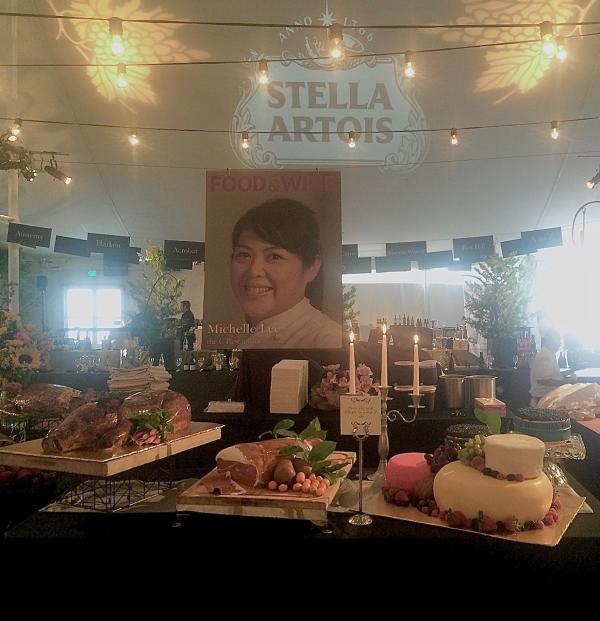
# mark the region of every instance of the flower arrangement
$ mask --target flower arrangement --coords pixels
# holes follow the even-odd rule
[[[311,397],[310,402],[311,406],[324,410],[335,409],[339,409],[339,403],[340,395],[345,394],[349,392],[349,371],[340,372],[341,364],[331,364],[323,367],[325,374],[320,383],[314,386],[311,390]],[[373,373],[367,365],[360,363],[356,368],[356,390],[358,394],[371,394],[377,390],[377,386],[373,381]]]
[[[36,327],[28,324],[23,324],[19,315],[0,309],[0,389],[9,389],[13,392],[19,383],[26,382],[32,373],[40,369],[46,362],[51,343]]]

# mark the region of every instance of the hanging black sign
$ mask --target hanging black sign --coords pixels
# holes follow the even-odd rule
[[[358,244],[343,244],[342,247],[342,262],[350,262],[348,261],[358,260]]]
[[[57,235],[55,239],[54,252],[62,253],[76,256],[89,257],[90,253],[88,241],[80,239],[61,236]]]
[[[416,260],[427,253],[426,241],[417,241],[415,242],[406,242],[386,243],[386,256],[391,257],[398,257]]]
[[[30,247],[37,247],[37,246],[49,248],[51,239],[52,229],[10,222],[8,229],[7,242],[16,243]]]
[[[193,261],[184,259],[171,259],[167,258],[165,261],[167,269],[176,271],[183,270],[193,270]]]
[[[128,250],[128,263],[131,264],[138,264],[140,263],[140,259],[139,254],[141,254],[141,247],[129,247]]]
[[[363,257],[353,260],[348,260],[343,262],[342,270],[344,274],[352,274],[371,273],[371,257]]]
[[[126,253],[105,253],[103,259],[103,270],[104,276],[128,276],[128,257]]]
[[[449,271],[471,271],[472,267],[471,261],[463,259],[459,259],[458,261],[452,261],[449,267]]]
[[[130,242],[130,237],[126,236],[109,235],[103,234],[88,233],[88,241],[90,252],[94,253],[109,254],[122,254],[127,255]]]
[[[512,256],[519,256],[529,254],[537,250],[531,246],[526,240],[520,238],[518,239],[505,241],[501,242],[501,247],[503,259]]]
[[[411,261],[402,257],[388,256],[381,257],[375,257],[376,272],[402,272],[411,270]]]
[[[204,261],[205,255],[205,243],[203,242],[184,241],[172,240],[164,240],[164,249],[165,259],[168,261],[175,261],[188,263],[191,262],[200,262]]]
[[[474,237],[454,239],[453,242],[454,257],[474,261],[479,260],[483,260],[495,253],[494,239],[492,235],[488,236]]]
[[[452,251],[440,251],[436,252],[431,252],[426,254],[418,259],[418,266],[420,270],[424,270],[438,268],[448,268],[453,261],[453,255]]]
[[[561,227],[555,227],[557,228],[541,229],[542,230],[526,231],[521,233],[522,238],[529,246],[535,250],[546,248],[563,246],[562,231]]]

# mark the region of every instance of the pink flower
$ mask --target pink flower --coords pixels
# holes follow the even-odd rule
[[[16,334],[15,338],[23,344],[29,344],[31,341],[29,334],[24,330],[20,329]]]
[[[16,395],[21,392],[22,389],[22,385],[18,382],[11,382],[6,385],[6,391],[8,395],[8,396],[12,396]]]
[[[362,363],[358,365],[356,369],[356,373],[358,377],[368,376],[372,376],[373,374],[370,368],[366,365]]]
[[[338,382],[338,387],[342,389],[348,388],[349,384],[349,380],[344,376],[340,378]]]

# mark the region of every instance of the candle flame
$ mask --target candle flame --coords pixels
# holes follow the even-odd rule
[[[416,335],[414,337],[414,342],[416,345],[419,341],[419,337],[420,336]]]
[[[351,343],[354,342],[354,337],[355,339],[354,333],[352,330],[349,335],[349,339]]]
[[[382,330],[383,334],[386,334],[387,332],[387,326],[384,322],[384,324],[382,324]]]

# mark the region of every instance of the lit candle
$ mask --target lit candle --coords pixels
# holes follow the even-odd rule
[[[354,334],[351,330],[349,337],[350,338],[349,351],[349,391],[350,394],[356,394],[356,366],[355,361],[354,338]]]
[[[420,394],[419,386],[420,382],[419,371],[419,358],[418,343],[419,339],[418,335],[414,335],[414,340],[413,373],[413,394]]]
[[[388,386],[388,376],[387,369],[388,363],[387,340],[387,327],[385,323],[381,325],[383,334],[382,339],[382,346],[381,369],[381,386]]]

